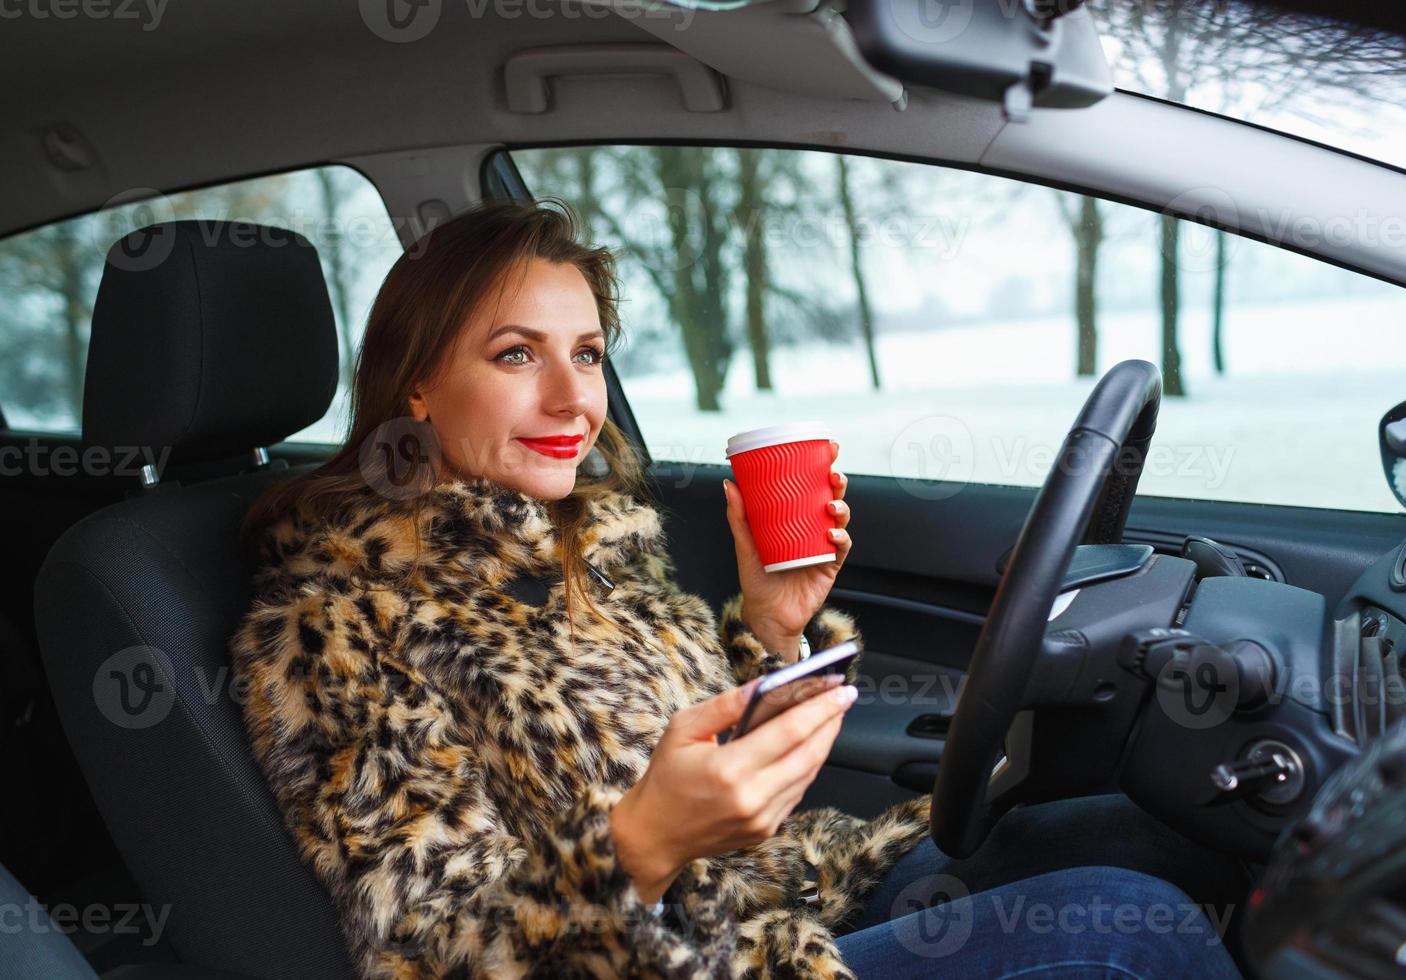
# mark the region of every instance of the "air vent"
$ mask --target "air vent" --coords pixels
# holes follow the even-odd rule
[[[1372,897],[1363,902],[1353,914],[1344,917],[1319,940],[1326,946],[1324,958],[1351,969],[1355,975],[1367,977],[1399,977],[1402,964],[1402,951],[1406,949],[1406,908],[1398,901],[1399,895]]]
[[[1389,585],[1395,591],[1406,591],[1406,542],[1403,543],[1399,550],[1398,555],[1389,576]]]
[[[1286,582],[1285,576],[1277,564],[1266,555],[1251,548],[1216,539],[1223,546],[1227,547],[1239,557],[1249,576],[1267,581]],[[1124,543],[1143,543],[1151,545],[1159,553],[1175,556],[1180,556],[1187,534],[1130,528],[1125,531]]]
[[[1383,610],[1368,607],[1335,625],[1335,683],[1329,687],[1336,731],[1364,746],[1374,741],[1392,724],[1406,717],[1406,677],[1403,673],[1402,640],[1406,626]]]

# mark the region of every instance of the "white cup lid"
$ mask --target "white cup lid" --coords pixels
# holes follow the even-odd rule
[[[739,433],[729,438],[725,455],[729,457],[743,452],[783,443],[820,439],[828,441],[831,437],[828,425],[819,421],[801,421],[768,426]]]

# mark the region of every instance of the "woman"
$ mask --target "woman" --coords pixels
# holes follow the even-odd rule
[[[720,745],[714,736],[736,722],[753,680],[797,657],[802,633],[815,651],[858,635],[849,616],[822,604],[850,547],[844,477],[834,472],[837,562],[770,576],[761,571],[736,487],[724,485],[742,587],[716,618],[703,600],[678,589],[657,511],[643,501],[640,467],[607,414],[602,360],[620,337],[611,254],[579,245],[568,213],[531,205],[491,204],[444,223],[394,265],[373,305],[357,369],[348,444],[318,470],[275,487],[251,509],[246,529],[257,552],[256,600],[232,643],[236,668],[249,679],[245,713],[254,749],[304,857],[329,889],[363,977],[494,976],[842,977],[944,966],[931,947],[905,939],[885,922],[844,936],[893,865],[928,835],[928,796],[902,804],[867,822],[828,808],[790,814],[826,757],[855,691],[849,682],[816,696],[742,737]],[[1107,950],[1038,936],[1022,944],[987,910],[951,903],[971,911],[951,968],[977,962],[995,972],[1102,957],[1115,964],[1184,962],[1207,977],[1228,964],[1218,944],[1102,935]],[[1115,895],[1145,904],[1181,894],[1145,876],[1083,870],[1010,885],[1009,897]]]

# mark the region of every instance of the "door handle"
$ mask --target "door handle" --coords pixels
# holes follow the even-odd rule
[[[905,788],[918,792],[930,792],[934,787],[939,765],[936,761],[912,761],[900,765],[891,775],[892,780],[897,784]]]

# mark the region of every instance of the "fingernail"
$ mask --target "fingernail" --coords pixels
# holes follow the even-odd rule
[[[857,688],[853,685],[845,685],[834,690],[831,695],[840,706],[850,706],[857,698]]]
[[[829,530],[829,536],[833,539],[839,539],[841,536],[841,530],[837,528],[833,528]]]
[[[840,501],[834,500],[828,504],[829,509],[834,513],[839,513],[841,509]]]

